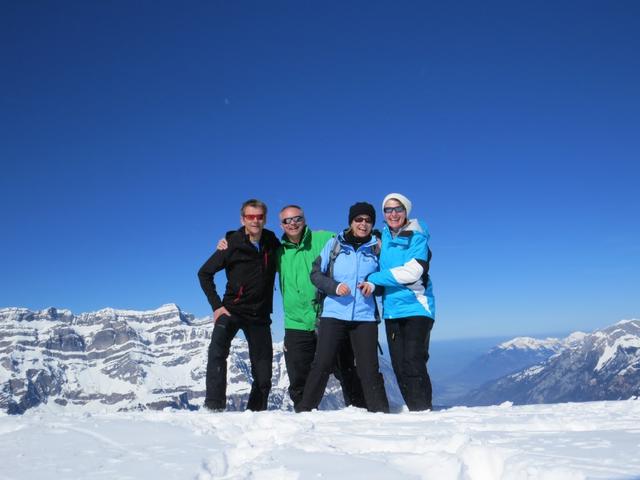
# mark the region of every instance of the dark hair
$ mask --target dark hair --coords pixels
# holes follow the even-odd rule
[[[302,208],[298,205],[292,204],[290,204],[283,207],[282,208],[279,213],[281,213],[285,210],[290,208],[294,208],[304,212]]]
[[[241,211],[241,216],[244,216],[244,212],[246,207],[260,208],[263,210],[265,217],[267,214],[267,205],[263,202],[259,200],[255,199],[249,199],[242,204]]]

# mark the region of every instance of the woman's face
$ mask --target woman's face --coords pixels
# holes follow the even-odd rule
[[[370,216],[365,214],[363,214],[355,217],[352,221],[350,227],[355,237],[361,238],[366,237],[371,233],[372,227],[372,220]]]
[[[402,203],[395,199],[389,199],[384,205],[383,209],[384,213],[384,217],[386,222],[390,229],[395,230],[400,229],[406,222],[406,211]]]

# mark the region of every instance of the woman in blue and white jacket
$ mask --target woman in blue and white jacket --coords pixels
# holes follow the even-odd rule
[[[431,254],[428,244],[430,235],[425,224],[415,219],[408,219],[412,205],[408,198],[398,193],[393,193],[386,196],[383,202],[385,225],[383,229],[379,271],[371,274],[367,280],[377,286],[384,287],[383,306],[387,339],[394,372],[407,407],[412,411],[428,410],[432,408],[432,387],[427,368],[430,334],[435,318],[435,305],[431,281],[428,274]]]
[[[336,245],[333,240],[328,242],[312,266],[311,281],[320,290],[326,293],[318,329],[318,337],[315,357],[304,387],[303,400],[297,405],[296,412],[309,411],[318,407],[323,397],[329,376],[333,370],[340,345],[344,341],[350,341],[354,352],[357,372],[362,384],[367,410],[375,412],[389,412],[389,406],[385,391],[383,378],[379,370],[377,350],[377,314],[374,296],[374,285],[365,281],[368,275],[378,270],[377,244],[378,240],[371,232],[375,219],[375,209],[370,203],[359,202],[351,206],[349,213],[349,228],[335,237],[340,246],[333,260],[333,276],[328,275],[329,264]]]

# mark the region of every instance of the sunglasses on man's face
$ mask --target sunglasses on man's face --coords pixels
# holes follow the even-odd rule
[[[362,216],[357,216],[359,217],[356,217],[352,220],[356,223],[360,223],[365,222],[369,224],[372,224],[373,222],[371,218]]]
[[[288,225],[292,223],[301,223],[304,219],[304,217],[302,216],[295,216],[291,217],[288,217],[281,220],[282,223]]]
[[[261,221],[264,219],[264,214],[245,214],[244,217],[247,220],[252,221],[256,220]]]
[[[385,214],[389,214],[394,212],[399,213],[405,212],[405,207],[403,206],[398,206],[394,207],[384,207],[383,210]]]

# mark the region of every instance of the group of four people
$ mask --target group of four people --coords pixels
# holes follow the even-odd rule
[[[349,209],[348,228],[336,236],[332,232],[310,230],[306,224],[303,210],[297,205],[289,205],[280,210],[280,221],[284,234],[279,242],[273,232],[264,228],[267,217],[267,206],[258,200],[247,200],[241,207],[241,228],[229,234],[218,243],[218,249],[198,271],[200,283],[214,312],[214,328],[208,353],[205,407],[216,412],[226,408],[226,364],[232,339],[241,328],[247,340],[253,381],[246,408],[256,411],[266,409],[271,383],[272,342],[270,329],[275,272],[278,272],[285,317],[284,355],[290,383],[289,393],[297,412],[313,410],[321,402],[330,373],[334,373],[342,385],[345,403],[376,412],[389,412],[389,406],[377,358],[377,325],[379,317],[375,295],[382,295],[383,313],[392,365],[404,400],[410,410],[431,409],[431,384],[426,366],[430,334],[435,315],[435,308],[428,270],[431,253],[428,246],[429,234],[423,222],[409,218],[412,203],[402,194],[391,193],[382,201],[385,223],[380,239],[373,232],[376,216],[374,207],[366,202],[358,202]],[[221,299],[213,281],[214,275],[224,268],[228,283]],[[318,320],[316,289],[322,293],[321,315]]]

